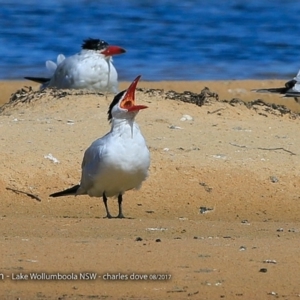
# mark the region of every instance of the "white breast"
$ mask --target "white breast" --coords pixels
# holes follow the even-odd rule
[[[95,141],[86,152],[83,164],[81,186],[77,194],[86,193],[92,196],[101,197],[105,191],[107,197],[117,196],[118,194],[122,194],[126,191],[132,189],[138,189],[147,177],[150,163],[150,155],[144,139],[136,123],[131,127],[127,123],[126,130],[123,128],[117,128],[102,138]]]

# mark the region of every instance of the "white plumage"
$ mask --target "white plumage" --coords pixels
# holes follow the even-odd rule
[[[111,122],[111,131],[101,138],[95,140],[85,152],[82,164],[82,174],[80,184],[61,192],[55,193],[49,196],[56,197],[63,196],[72,194],[79,195],[87,194],[92,197],[103,197],[108,219],[111,218],[107,204],[107,197],[118,197],[119,209],[118,218],[123,218],[122,207],[122,195],[128,190],[140,188],[143,181],[147,178],[150,161],[150,154],[143,136],[140,131],[139,127],[134,119],[139,110],[147,108],[145,105],[136,105],[134,97],[137,83],[140,77],[139,75],[133,82],[127,90],[116,95],[109,108],[108,115]]]
[[[98,92],[103,92],[118,93],[118,74],[112,62],[112,56],[115,55],[125,53],[124,49],[118,46],[112,46],[104,41],[96,39],[89,39],[84,41],[81,52],[66,58],[61,53],[57,59],[57,64],[52,61],[47,61],[46,64],[47,69],[52,73],[50,78],[24,77],[27,79],[42,83],[41,88],[54,87],[60,89],[86,89]]]
[[[85,152],[82,164],[82,177],[79,189],[76,194],[87,194],[92,197],[102,197],[104,192],[107,197],[117,196],[128,190],[140,188],[143,181],[147,178],[150,161],[148,148],[138,126],[133,119],[128,119],[122,120],[114,118],[111,131],[103,137],[93,142],[91,146]]]

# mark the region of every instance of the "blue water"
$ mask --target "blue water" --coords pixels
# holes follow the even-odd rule
[[[24,76],[43,76],[48,75],[44,62],[49,59],[54,60],[59,53],[69,56],[79,51],[83,39],[90,37],[104,39],[109,43],[121,46],[127,50],[126,54],[115,57],[114,63],[118,71],[120,80],[132,80],[137,74],[142,74],[144,80],[209,80],[287,78],[294,77],[300,67],[300,1],[280,0],[208,0],[204,1],[131,0],[126,1],[60,0],[43,1],[39,0],[28,0],[0,1],[0,79],[20,79]]]

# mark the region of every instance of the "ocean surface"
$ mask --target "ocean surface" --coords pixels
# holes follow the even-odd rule
[[[21,79],[25,76],[48,76],[45,60],[55,60],[59,53],[69,56],[80,51],[82,40],[89,37],[102,39],[108,42],[125,48],[127,53],[114,58],[114,65],[118,71],[120,80],[131,80],[141,73],[144,80],[150,81],[171,80],[221,80],[244,79],[289,79],[295,76],[300,68],[300,1],[280,0],[206,0],[184,1],[150,0],[105,1],[81,0],[54,0],[48,1],[34,0],[0,1],[0,80]]]

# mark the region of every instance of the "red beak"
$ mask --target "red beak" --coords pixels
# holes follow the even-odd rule
[[[130,112],[131,111],[139,111],[137,110],[148,108],[147,106],[143,105],[135,105],[135,93],[136,87],[138,82],[141,77],[141,75],[139,75],[131,84],[127,90],[123,99],[121,103],[120,102],[120,107],[126,109]]]
[[[121,54],[126,52],[126,50],[118,46],[109,45],[105,50],[100,53],[104,54],[106,56],[111,56]]]

